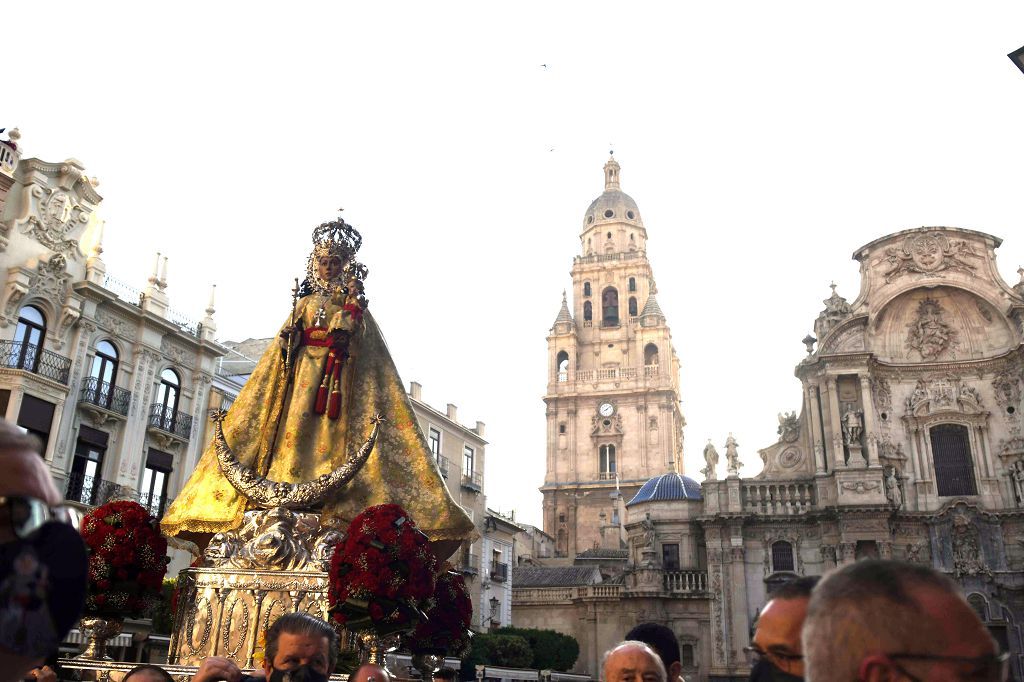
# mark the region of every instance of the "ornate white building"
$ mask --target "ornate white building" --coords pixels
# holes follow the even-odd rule
[[[34,158],[22,159],[16,129],[8,142],[0,141],[0,316],[0,415],[37,435],[45,445],[44,457],[68,501],[92,507],[114,496],[135,497],[159,516],[194,466],[201,443],[197,427],[204,421],[216,359],[225,352],[215,341],[212,298],[200,323],[170,309],[166,273],[167,259],[158,256],[146,288],[136,290],[110,276],[102,259],[103,222],[95,214],[102,199],[95,178],[88,177],[80,161],[47,162]]]
[[[801,413],[779,414],[778,441],[759,451],[765,468],[756,478],[739,478],[735,445],[725,441],[725,477],[719,480],[717,449],[708,447],[703,485],[673,471],[654,476],[626,500],[621,530],[629,539],[618,552],[607,542],[597,550],[576,544],[573,571],[554,563],[514,572],[513,622],[518,626],[552,627],[576,637],[582,648],[576,671],[598,675],[600,654],[640,621],[666,622],[678,635],[687,680],[746,680],[749,672],[742,650],[749,640],[752,623],[774,587],[796,575],[816,575],[863,557],[893,558],[929,564],[957,579],[1003,649],[1011,652],[1016,680],[1024,674],[1024,439],[1021,416],[1024,387],[1024,279],[1012,287],[1001,279],[995,265],[996,236],[955,228],[918,228],[884,236],[853,253],[861,268],[861,291],[852,303],[833,291],[805,341],[807,354],[795,369],[803,385]],[[574,376],[571,362],[558,370],[548,388],[549,461],[545,489],[560,489],[550,461],[565,449],[557,444],[561,414],[552,409],[560,378]],[[563,310],[549,339],[554,354],[558,341],[583,337],[587,322],[578,305],[575,317]],[[618,282],[614,271],[586,273],[589,281]],[[599,409],[605,398],[597,393],[589,400]]]

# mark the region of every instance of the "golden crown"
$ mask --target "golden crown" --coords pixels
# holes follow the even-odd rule
[[[322,223],[313,230],[312,237],[314,244],[314,255],[318,257],[329,254],[339,256],[346,261],[352,260],[361,246],[362,240],[360,233],[352,226],[339,217],[333,221]]]

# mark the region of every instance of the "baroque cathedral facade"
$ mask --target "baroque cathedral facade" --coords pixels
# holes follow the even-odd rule
[[[777,441],[758,451],[765,465],[759,475],[741,479],[734,444],[727,442],[721,479],[715,447],[705,448],[704,482],[681,475],[683,417],[679,409],[678,362],[646,257],[646,235],[636,204],[619,189],[617,162],[605,165],[605,191],[588,209],[573,270],[573,310],[565,300],[548,337],[547,468],[544,485],[544,530],[555,546],[555,558],[531,560],[513,571],[513,621],[516,626],[553,628],[576,637],[582,650],[574,671],[598,676],[601,654],[640,621],[662,621],[677,633],[686,680],[741,680],[750,674],[742,649],[748,642],[754,620],[776,586],[799,575],[820,575],[835,567],[871,556],[927,564],[955,578],[1010,660],[1017,680],[1024,670],[1024,438],[1021,418],[1024,372],[1024,270],[1015,286],[1002,281],[994,261],[1001,239],[978,231],[943,227],[914,228],[881,237],[853,252],[860,265],[860,291],[852,303],[833,290],[805,341],[807,351],[794,370],[802,385],[801,412],[780,415]]]

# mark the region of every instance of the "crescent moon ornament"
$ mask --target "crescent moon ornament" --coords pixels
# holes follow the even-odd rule
[[[215,448],[221,472],[237,491],[253,504],[263,508],[282,507],[290,509],[309,509],[325,501],[354,477],[370,456],[378,436],[380,426],[385,420],[382,415],[375,415],[372,420],[373,427],[368,438],[351,459],[338,468],[311,481],[292,483],[274,481],[258,474],[252,467],[242,464],[227,443],[222,427],[226,412],[218,410],[210,413],[215,426]]]

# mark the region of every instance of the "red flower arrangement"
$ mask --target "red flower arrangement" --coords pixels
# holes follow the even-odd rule
[[[469,630],[472,620],[472,601],[463,576],[452,570],[450,565],[446,565],[446,570],[437,578],[435,590],[426,612],[427,619],[420,622],[410,638],[410,647],[412,651],[438,651],[459,657],[469,650],[471,634]]]
[[[144,617],[153,611],[161,598],[162,584],[169,560],[167,556],[167,541],[159,533],[157,522],[142,505],[132,501],[117,501],[102,505],[83,517],[79,530],[87,547],[89,561],[85,615],[110,618],[133,618]]]
[[[373,630],[380,634],[412,629],[424,617],[423,609],[434,592],[438,561],[429,546],[428,538],[419,530],[406,511],[400,505],[386,504],[368,508],[351,521],[344,541],[334,547],[329,575],[329,594],[332,617],[350,630]]]

